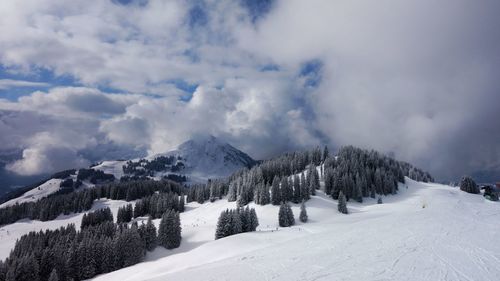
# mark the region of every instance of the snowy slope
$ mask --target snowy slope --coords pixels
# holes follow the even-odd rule
[[[115,176],[116,179],[120,179],[124,174],[123,169],[123,165],[125,165],[127,161],[103,161],[103,162],[91,168],[95,170],[100,170],[107,174],[111,174]]]
[[[171,252],[160,248],[149,254],[146,262],[95,278],[95,280],[127,281],[138,280],[459,280],[497,280],[500,275],[500,244],[497,240],[499,234],[500,204],[484,200],[481,195],[471,195],[445,185],[420,183],[407,179],[408,189],[402,184],[398,195],[385,197],[384,204],[378,205],[372,198],[361,204],[349,202],[350,215],[341,215],[336,210],[336,202],[321,194],[312,198],[307,204],[310,222],[289,228],[280,228],[276,232],[278,207],[272,206],[255,206],[260,222],[257,232],[237,235],[214,241],[215,224],[221,209],[234,207],[234,203],[229,203],[224,200],[200,205],[192,202],[181,216],[183,228],[183,239],[181,247]],[[299,211],[298,206],[292,206],[297,219]]]
[[[26,192],[19,197],[10,200],[0,205],[0,208],[10,206],[19,203],[29,202],[36,201],[49,195],[59,190],[60,188],[61,179],[50,179],[45,183]]]
[[[278,207],[272,205],[255,206],[260,223],[257,232],[237,235],[214,241],[215,225],[220,212],[226,208],[234,208],[236,203],[223,200],[203,204],[189,203],[181,217],[183,241],[180,248],[170,251],[159,247],[153,252],[148,254],[145,262],[114,272],[96,277],[95,280],[127,281],[138,280],[366,280],[497,280],[500,275],[500,243],[496,242],[499,234],[500,204],[484,200],[482,196],[468,194],[450,186],[421,183],[407,179],[408,189],[402,184],[397,195],[383,198],[384,204],[379,205],[371,198],[362,204],[349,202],[350,215],[340,215],[335,208],[337,203],[320,192],[306,203],[310,221],[304,225],[298,221],[296,226],[289,228],[277,228]],[[13,247],[16,239],[32,230],[54,229],[72,222],[79,226],[83,214],[74,214],[46,222],[24,220],[0,228],[0,258],[5,259]],[[116,217],[117,208],[127,203],[123,201],[99,200],[94,203],[93,210],[109,205]],[[296,220],[299,212],[299,205],[292,205]]]
[[[202,137],[194,138],[183,143],[173,150],[168,152],[150,157],[151,160],[159,156],[168,156],[181,157],[184,161],[187,169],[183,172],[207,178],[217,176],[222,177],[227,176],[240,169],[246,167],[251,167],[255,162],[251,157],[230,145],[221,141],[213,136]]]
[[[75,224],[76,228],[79,229],[81,222],[84,213],[77,213],[79,214],[61,215],[55,220],[43,222],[42,221],[25,219],[18,221],[18,222],[0,227],[0,259],[3,260],[9,256],[11,250],[14,248],[16,240],[23,235],[33,231],[37,231],[50,229],[53,230],[67,225],[71,223]],[[126,201],[114,200],[96,200],[92,208],[89,212],[106,207],[110,207],[115,218],[119,207],[131,203]]]
[[[224,142],[212,136],[200,136],[189,140],[181,144],[174,149],[165,153],[158,154],[147,157],[146,160],[151,161],[162,156],[172,156],[185,167],[179,171],[175,172],[175,174],[187,175],[189,182],[200,182],[204,183],[207,179],[225,177],[245,167],[251,167],[256,163],[251,157],[227,143]],[[106,173],[114,175],[117,180],[124,176],[123,167],[128,161],[105,161],[93,167],[93,169],[100,170]],[[170,171],[166,170],[163,172],[156,172],[156,178],[160,178],[164,175],[170,174]],[[133,162],[137,162],[141,159],[132,159]]]
[[[61,189],[60,185],[63,179],[53,178],[40,185],[26,192],[22,195],[16,198],[14,198],[0,205],[0,208],[10,206],[18,203],[20,204],[26,202],[34,202],[46,197],[60,190]],[[84,180],[81,185],[76,191],[78,191],[89,188],[93,188],[95,185],[89,182],[88,180]],[[78,171],[68,176],[67,178],[69,178],[76,182],[77,178]]]

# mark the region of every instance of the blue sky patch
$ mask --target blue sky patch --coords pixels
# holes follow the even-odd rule
[[[321,70],[322,70],[323,65],[322,61],[318,59],[314,59],[307,62],[302,65],[299,72],[299,77],[301,77],[305,78],[304,84],[303,86],[308,88],[309,87],[315,88],[318,87],[321,82],[322,78]]]
[[[281,70],[280,69],[280,67],[278,65],[274,64],[267,64],[260,68],[261,73],[262,72],[277,71]]]
[[[264,16],[271,10],[274,3],[274,0],[240,0],[243,7],[246,8],[251,19],[254,23]]]
[[[42,83],[46,83],[44,84],[29,86],[13,86],[4,88],[0,87],[0,97],[13,101],[17,101],[19,97],[29,95],[36,91],[45,91],[49,88],[61,86],[81,86],[81,84],[73,77],[69,75],[56,76],[53,71],[45,68],[37,68],[28,74],[16,73],[15,71],[11,71],[3,65],[0,65],[0,81],[5,79],[25,82]]]

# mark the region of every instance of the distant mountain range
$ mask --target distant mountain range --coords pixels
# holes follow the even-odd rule
[[[150,178],[155,179],[165,178],[184,183],[204,183],[207,179],[225,177],[243,168],[250,168],[258,162],[248,155],[229,144],[211,135],[193,138],[181,144],[173,150],[163,153],[144,158],[126,160],[104,161],[88,169],[72,170],[60,172],[48,177],[34,180],[27,186],[13,190],[3,195],[0,199],[0,204],[9,201],[9,204],[14,204],[15,200],[20,198],[24,201],[36,200],[58,191],[64,187],[58,187],[63,181],[68,180],[65,187],[72,186],[76,189],[84,187],[89,188],[96,184],[114,181]],[[50,191],[45,183],[50,181]],[[71,178],[72,183],[68,183]]]

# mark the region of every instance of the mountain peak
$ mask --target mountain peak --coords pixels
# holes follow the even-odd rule
[[[207,178],[227,176],[240,169],[245,167],[249,168],[256,163],[250,156],[227,143],[219,139],[212,135],[208,135],[198,134],[179,145],[173,150],[152,157],[153,159],[162,156],[172,156],[182,162],[184,169],[179,173],[188,174],[192,177],[194,175],[200,179]]]
[[[179,145],[178,145],[177,149],[180,149],[181,147],[190,146],[196,145],[197,146],[209,144],[216,145],[224,145],[228,144],[224,142],[212,135],[200,134],[198,134],[193,136],[188,140]]]

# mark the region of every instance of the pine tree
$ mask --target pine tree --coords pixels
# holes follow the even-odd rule
[[[250,208],[249,221],[249,231],[255,231],[259,224],[258,218],[256,212],[254,208],[252,208],[251,210]]]
[[[338,205],[338,210],[339,212],[344,214],[348,214],[347,204],[346,202],[346,198],[342,191],[341,190],[339,194]]]
[[[475,194],[479,194],[480,192],[479,188],[475,182],[472,178],[468,176],[464,176],[461,180],[460,185],[460,189],[465,192]]]
[[[282,201],[282,198],[280,188],[280,179],[276,176],[275,176],[272,183],[271,192],[271,201],[273,205],[280,205]]]
[[[230,186],[229,184],[228,198],[228,202],[232,202],[236,201],[237,197],[236,185],[238,185],[234,182],[231,182]]]
[[[142,259],[145,253],[144,245],[138,231],[135,227],[122,229],[117,235],[115,242],[115,249],[117,264],[120,268],[125,267],[139,263]],[[91,276],[86,278],[93,277]]]
[[[229,219],[229,223],[231,226],[230,236],[231,235],[237,234],[243,232],[243,227],[241,217],[237,210],[231,210],[230,213]]]
[[[304,223],[307,222],[308,218],[308,217],[306,209],[305,204],[303,201],[300,208],[300,211],[299,220]]]
[[[140,236],[143,241],[144,246],[147,251],[151,251],[155,249],[157,245],[157,231],[156,227],[152,221],[151,217],[149,217],[147,222],[145,225],[144,223],[140,226],[139,231]]]
[[[295,221],[292,209],[291,208],[287,203],[283,203],[280,207],[279,212],[279,223],[280,227],[287,227],[291,226],[295,224]]]
[[[221,212],[220,216],[219,216],[216,228],[215,237],[216,240],[227,236],[227,232],[226,230],[229,223],[228,214],[229,216],[229,210],[225,209],[227,210]]]
[[[316,190],[319,189],[320,185],[319,184],[319,176],[316,168],[312,165],[311,164],[308,170],[307,180],[309,181],[309,191],[310,195],[314,195],[316,194]]]
[[[262,188],[261,195],[260,204],[262,205],[266,205],[271,203],[271,199],[269,189],[270,189],[269,186],[262,183]]]
[[[5,280],[6,278],[7,265],[1,260],[0,261],[0,280]]]
[[[305,177],[305,173],[302,173],[300,179],[301,198],[301,202],[302,200],[306,200],[306,201],[310,199],[309,185],[306,180]]]
[[[185,208],[185,195],[181,195],[180,197],[179,195],[179,199],[178,210],[180,212],[184,212]]]
[[[334,181],[334,170],[331,168],[329,167],[325,169],[324,176],[324,184],[325,192],[327,195],[331,195],[333,189]]]
[[[172,249],[176,248],[180,246],[181,238],[181,227],[180,222],[179,213],[172,210],[168,210],[170,211],[165,212],[161,219],[159,228],[158,233],[158,244],[168,249]]]
[[[281,188],[280,186],[281,191],[281,195],[283,202],[287,202],[292,200],[293,198],[293,192],[290,187],[289,182],[287,177],[283,177],[281,180]]]
[[[130,222],[133,216],[133,211],[132,204],[128,204],[125,206],[121,207],[118,209],[117,218],[117,223],[126,223]]]
[[[329,154],[328,147],[325,145],[323,152],[322,158],[323,162],[329,157]]]
[[[378,197],[377,204],[382,204],[383,202],[381,197]]]
[[[55,269],[53,269],[49,276],[48,281],[59,281],[59,276],[58,278],[57,270]]]
[[[302,201],[302,198],[300,184],[300,178],[297,174],[293,176],[293,201],[294,203],[298,203]]]

